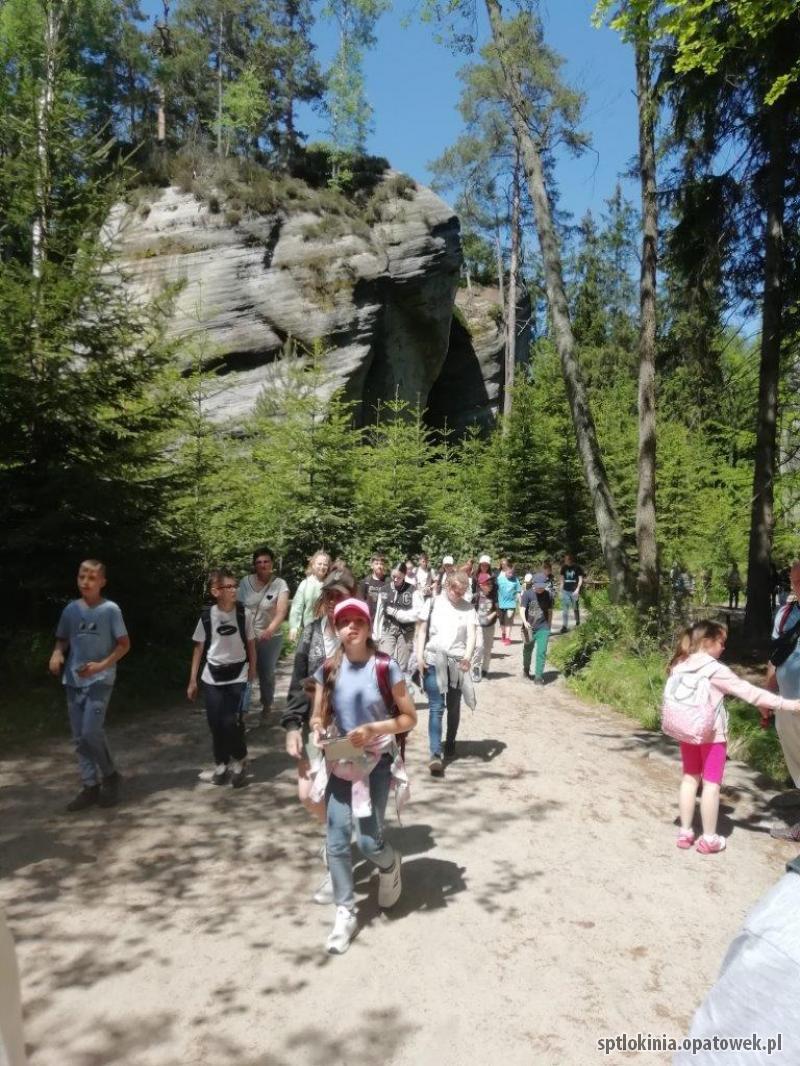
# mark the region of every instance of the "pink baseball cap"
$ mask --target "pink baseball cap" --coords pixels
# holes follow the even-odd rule
[[[346,615],[354,615],[363,619],[368,623],[372,622],[367,604],[363,601],[354,597],[351,597],[339,602],[334,609],[334,624],[338,623],[341,618]]]

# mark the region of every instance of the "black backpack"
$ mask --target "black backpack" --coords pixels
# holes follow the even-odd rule
[[[532,589],[532,595],[526,607],[526,623],[532,628],[538,626],[547,621],[552,605],[552,600],[550,594],[546,590],[539,593]]]

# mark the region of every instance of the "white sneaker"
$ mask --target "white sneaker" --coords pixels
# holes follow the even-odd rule
[[[378,903],[381,908],[388,909],[396,904],[402,891],[401,866],[401,853],[395,848],[395,859],[393,864],[387,871],[379,870],[379,880]]]
[[[355,914],[343,906],[338,906],[336,912],[336,916],[333,928],[327,939],[326,948],[329,954],[345,954],[357,930],[357,920]]]
[[[327,873],[325,877],[312,897],[313,902],[321,905],[328,904],[332,904],[334,900],[332,880],[330,873]]]

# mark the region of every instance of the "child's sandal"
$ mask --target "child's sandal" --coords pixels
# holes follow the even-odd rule
[[[676,846],[681,849],[688,849],[692,847],[695,841],[695,834],[692,829],[686,830],[681,829],[676,841]]]
[[[724,851],[726,847],[726,840],[722,837],[716,834],[709,838],[702,836],[698,842],[696,850],[702,854],[712,854]]]

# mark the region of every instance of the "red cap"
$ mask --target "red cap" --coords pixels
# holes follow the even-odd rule
[[[354,615],[363,618],[367,623],[371,623],[370,613],[367,605],[363,600],[351,597],[339,602],[334,609],[334,623],[337,623],[345,615]]]

